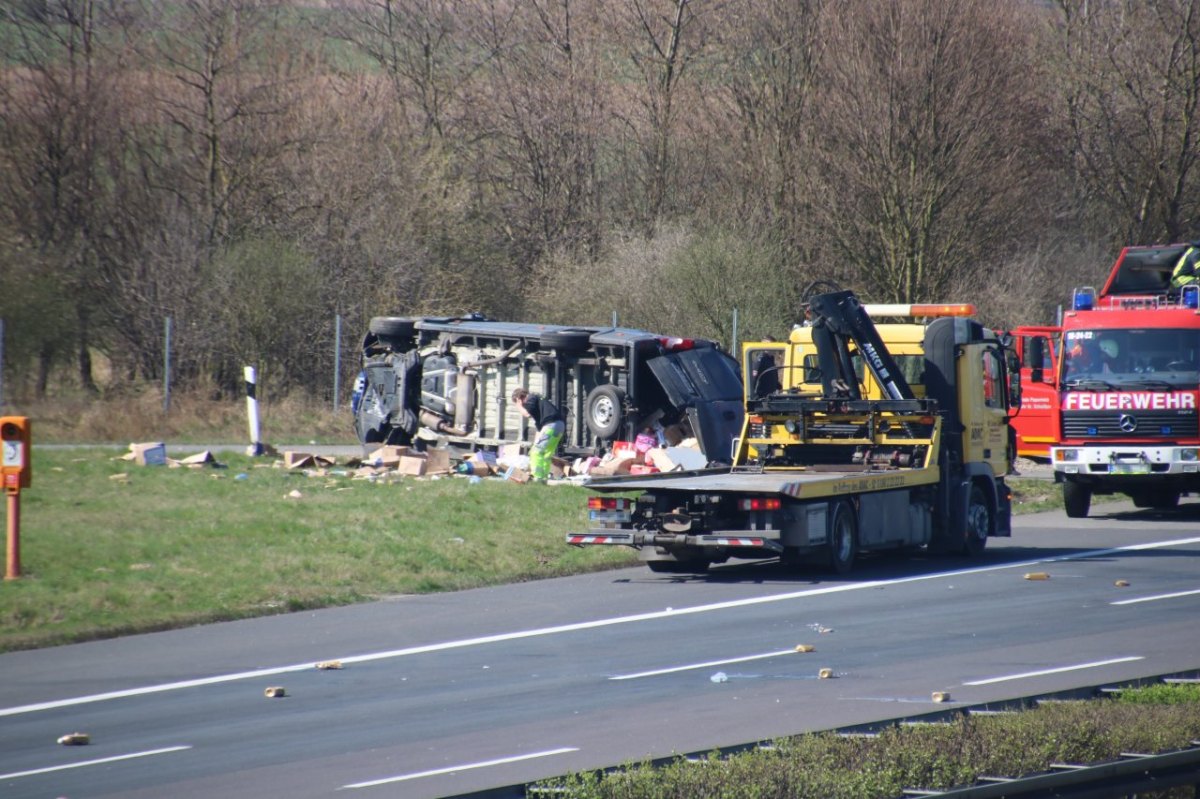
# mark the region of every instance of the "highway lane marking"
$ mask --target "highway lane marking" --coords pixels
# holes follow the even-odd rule
[[[1080,552],[1039,559],[926,574],[900,578],[853,583],[643,613],[499,634],[351,656],[332,657],[346,665],[445,651],[483,645],[601,628],[611,626],[767,604],[804,598],[1007,570],[1025,569],[1042,564],[1111,556],[1124,553],[1200,543],[1200,536]],[[177,690],[312,670],[316,660],[298,664],[226,674],[23,705],[0,709],[0,717],[16,715]]]
[[[1121,658],[1040,670],[1011,675],[990,678],[973,681],[963,682],[964,686],[978,686],[1007,681],[1099,667],[1121,663],[1144,660],[1144,656],[1130,656]]]
[[[192,745],[181,745],[152,750],[108,757],[55,766],[5,774],[0,774],[0,781],[49,773],[72,769],[105,764],[114,762],[146,757],[191,749]]]
[[[558,749],[501,758],[485,761],[442,768],[345,785],[340,789],[357,789],[429,777],[455,773],[463,771],[496,766],[579,751],[578,747],[564,747]]]
[[[630,674],[611,676],[607,679],[613,681],[627,680],[711,667],[795,654],[796,649],[778,651],[699,663],[653,670]]]
[[[1200,594],[1200,589],[1136,598],[1111,602],[1110,605],[1127,605],[1175,598]]]

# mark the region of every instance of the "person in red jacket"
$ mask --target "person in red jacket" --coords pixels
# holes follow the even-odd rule
[[[524,387],[513,390],[511,399],[522,415],[532,420],[538,431],[537,436],[530,449],[530,463],[533,480],[544,481],[550,477],[552,457],[557,449],[565,430],[565,421],[559,409],[552,403],[540,395],[528,392]]]

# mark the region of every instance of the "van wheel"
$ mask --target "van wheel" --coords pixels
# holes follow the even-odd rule
[[[992,522],[992,514],[990,505],[985,494],[978,485],[973,485],[971,489],[961,552],[972,557],[982,554],[985,549]]]
[[[1092,495],[1092,491],[1090,487],[1074,481],[1065,481],[1063,485],[1063,492],[1064,508],[1067,516],[1071,518],[1086,518],[1089,511]]]
[[[539,337],[540,346],[547,349],[555,349],[566,352],[577,352],[587,349],[590,344],[591,332],[577,330],[544,331]]]
[[[843,502],[836,504],[830,531],[828,567],[836,574],[843,575],[851,571],[857,552],[857,525],[855,512],[849,503]]]
[[[624,419],[624,407],[625,393],[614,385],[607,384],[594,387],[585,400],[585,421],[588,428],[597,438],[605,440],[613,438],[621,429]]]
[[[369,322],[368,331],[394,351],[400,352],[411,348],[414,344],[415,320],[404,317],[373,317]]]

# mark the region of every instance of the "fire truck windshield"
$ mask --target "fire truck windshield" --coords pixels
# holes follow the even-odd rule
[[[1188,387],[1195,388],[1200,378],[1200,329],[1126,329],[1072,330],[1065,332],[1063,347],[1063,387],[1080,390],[1139,388],[1152,390]]]

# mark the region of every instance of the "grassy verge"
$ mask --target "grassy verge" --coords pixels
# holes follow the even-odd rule
[[[22,579],[0,583],[0,651],[38,647],[207,622],[358,602],[389,595],[455,590],[578,573],[635,563],[636,555],[625,548],[572,548],[561,543],[564,532],[585,528],[585,490],[572,487],[520,485],[491,480],[397,478],[387,483],[372,483],[334,474],[319,478],[282,470],[237,454],[220,454],[228,468],[195,470],[137,466],[114,458],[114,450],[36,450],[34,487],[22,493]],[[1058,506],[1057,494],[1049,501],[1042,493],[1055,487],[1047,481],[1017,481],[1018,512]]]
[[[111,450],[36,451],[33,488],[22,492],[22,579],[0,583],[0,650],[34,647],[191,624],[357,602],[388,595],[453,590],[570,574],[631,563],[629,550],[564,546],[561,535],[585,524],[585,492],[573,487],[510,484],[495,480],[398,478],[389,484],[357,481],[345,476],[314,477],[263,466],[242,455],[220,455],[229,468],[196,470],[143,467],[115,459]]]
[[[1119,701],[1101,700],[1048,704],[1012,715],[965,717],[946,725],[924,725],[889,728],[875,737],[842,737],[832,733],[811,734],[778,741],[774,748],[696,762],[679,759],[666,766],[633,765],[607,775],[579,774],[552,783],[574,799],[692,799],[699,796],[727,799],[893,799],[907,789],[942,790],[972,784],[981,776],[1019,777],[1048,770],[1052,763],[1088,764],[1117,759],[1122,752],[1155,753],[1186,747],[1200,735],[1200,693],[1191,686],[1161,686],[1146,694],[1140,689],[1124,692]],[[1174,795],[1193,796],[1191,788]]]

